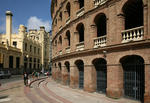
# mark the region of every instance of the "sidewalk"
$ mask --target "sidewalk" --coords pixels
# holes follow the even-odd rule
[[[68,86],[65,86],[57,83],[50,78],[49,78],[45,81],[47,81],[46,85],[49,90],[49,92],[52,92],[48,94],[51,95],[52,95],[52,94],[56,96],[54,97],[60,98],[64,98],[62,99],[67,100],[71,102],[72,103],[141,103],[137,101],[136,101],[123,98],[117,99],[112,99],[105,96],[107,95],[103,94],[100,94],[95,92],[93,93],[89,93],[82,90],[77,89],[73,89]]]

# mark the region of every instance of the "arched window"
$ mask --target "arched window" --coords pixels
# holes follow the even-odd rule
[[[57,25],[57,18],[55,21],[55,25]]]
[[[66,46],[70,46],[70,32],[69,29],[66,33],[66,37],[68,44],[67,42],[68,45]]]
[[[57,7],[57,0],[55,0],[55,4]]]
[[[78,0],[79,4],[79,5],[80,10],[83,6],[84,8],[84,0]]]
[[[60,12],[59,17],[62,22],[62,12]]]
[[[79,34],[79,42],[83,42],[84,40],[84,25],[81,23],[77,25],[77,28],[76,28]]]
[[[105,14],[101,13],[99,14],[95,17],[94,21],[97,27],[97,37],[106,35],[107,31],[106,21],[106,17]]]
[[[55,40],[55,45],[57,48],[57,40]]]
[[[125,16],[125,29],[129,29],[141,26],[143,26],[143,4],[142,0],[128,0],[124,5],[122,9],[123,12]]]
[[[68,17],[70,17],[70,11],[71,7],[69,1],[66,6],[67,14],[68,12]]]
[[[59,42],[62,46],[62,37],[60,35],[59,40]]]

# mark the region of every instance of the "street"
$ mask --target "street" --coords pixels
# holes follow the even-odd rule
[[[131,100],[128,100],[124,98],[118,99],[113,99],[109,98],[102,94],[96,93],[88,93],[82,90],[73,89],[68,86],[65,86],[59,83],[57,83],[50,78],[45,79],[45,77],[43,78],[42,76],[42,78],[36,81],[32,82],[31,86],[29,87],[24,86],[23,82],[24,81],[19,79],[12,82],[6,83],[0,87],[0,103],[139,103],[139,102]]]

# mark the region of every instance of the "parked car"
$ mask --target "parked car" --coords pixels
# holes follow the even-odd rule
[[[9,70],[0,70],[0,78],[10,78],[11,76],[11,74]]]

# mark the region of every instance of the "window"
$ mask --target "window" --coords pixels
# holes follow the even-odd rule
[[[59,17],[62,22],[62,12],[60,12]]]
[[[38,54],[40,54],[40,49],[38,47]]]
[[[77,28],[76,28],[79,34],[79,42],[83,42],[84,40],[84,25],[81,23],[77,25]]]
[[[30,52],[32,52],[32,45],[30,45]]]
[[[13,41],[13,46],[16,47],[17,47],[17,42],[15,41]]]
[[[27,51],[27,43],[25,43],[25,51]]]
[[[67,14],[68,12],[68,17],[70,17],[70,3],[68,2],[66,6]]]
[[[84,8],[84,0],[78,0],[79,4],[79,5],[80,10],[83,6]]]
[[[36,47],[34,47],[34,53],[36,53]]]

